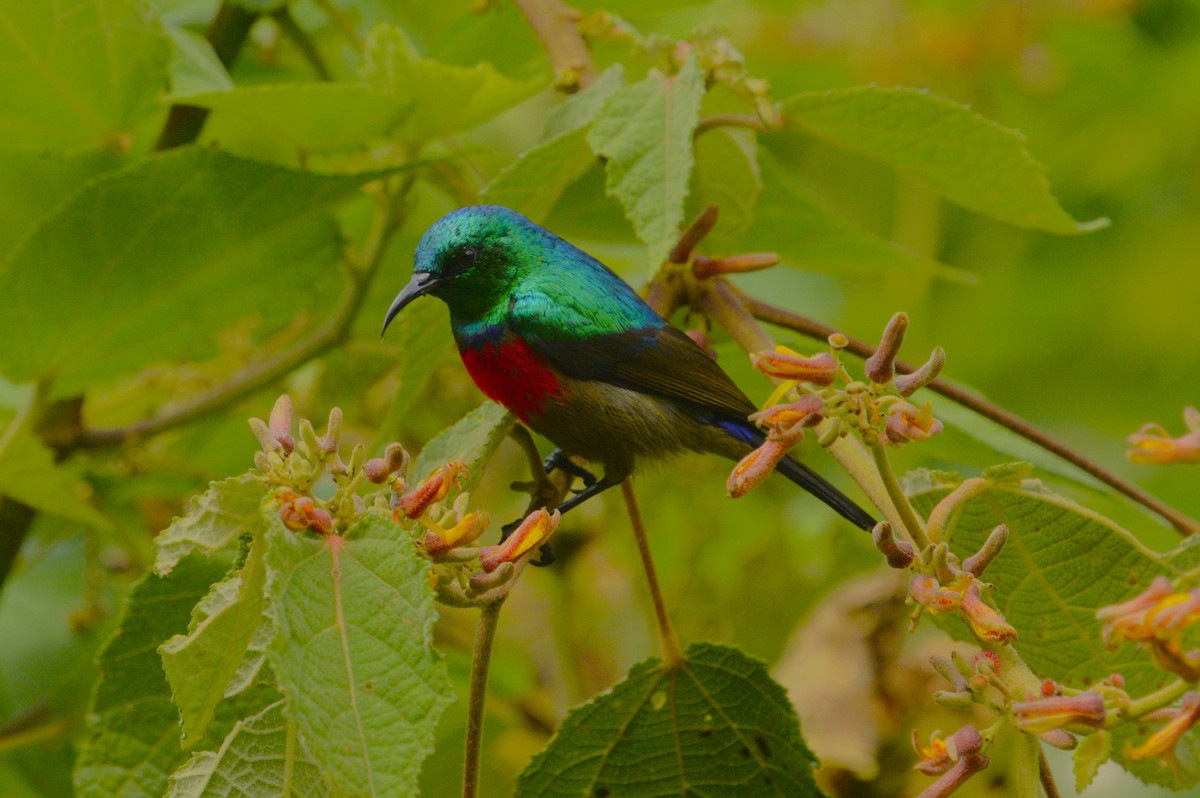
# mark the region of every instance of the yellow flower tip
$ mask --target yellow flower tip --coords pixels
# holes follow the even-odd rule
[[[943,428],[942,422],[933,417],[932,404],[927,402],[923,407],[918,408],[906,402],[899,402],[892,406],[885,425],[885,438],[889,443],[896,444],[915,441],[924,441],[940,433]]]
[[[1179,709],[1170,711],[1172,716],[1164,726],[1154,733],[1141,745],[1134,747],[1126,746],[1125,755],[1132,759],[1149,759],[1153,757],[1173,758],[1176,746],[1185,733],[1191,729],[1200,719],[1200,694],[1192,691],[1184,695]]]
[[[1200,619],[1200,592],[1184,593],[1176,592],[1167,578],[1160,575],[1154,579],[1146,590],[1126,602],[1102,608],[1096,612],[1097,619],[1105,623],[1102,632],[1103,640],[1111,646],[1123,640],[1144,641],[1177,637],[1182,629]]]
[[[788,379],[825,386],[832,384],[837,374],[837,363],[831,353],[819,353],[809,359],[779,346],[776,351],[759,353],[752,358],[753,366],[766,375],[781,379]]]
[[[431,555],[436,555],[453,548],[473,542],[487,529],[490,519],[486,511],[473,511],[465,516],[449,529],[443,529],[439,532],[431,531],[427,533],[424,544],[427,552]]]
[[[1146,424],[1135,433],[1128,436],[1127,441],[1132,448],[1126,452],[1127,458],[1133,463],[1159,465],[1177,463],[1200,463],[1200,412],[1193,406],[1184,409],[1184,419],[1188,432],[1178,437],[1171,437],[1160,424]]]
[[[1094,691],[1087,691],[1072,696],[1056,695],[1012,704],[1012,711],[1018,728],[1032,734],[1040,734],[1070,725],[1085,725],[1099,728],[1104,724],[1107,716],[1102,695]]]
[[[496,546],[487,546],[480,549],[483,572],[490,573],[505,562],[515,562],[545,542],[560,524],[561,515],[557,510],[552,513],[543,508],[528,515],[504,542]]]

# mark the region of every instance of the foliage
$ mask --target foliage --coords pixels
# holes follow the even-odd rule
[[[1098,460],[1115,461],[1121,435],[1194,403],[1196,279],[1179,269],[1195,249],[1200,9],[1194,3],[960,4],[639,3],[583,0],[565,16],[556,0],[426,3],[257,0],[0,1],[0,537],[0,793],[7,795],[447,795],[461,790],[463,737],[483,753],[467,782],[488,795],[802,795],[987,794],[987,777],[1036,796],[1043,755],[1058,782],[1101,797],[1200,787],[1197,554],[1113,487],[1127,476],[1192,512],[1196,470],[1119,466],[1113,479],[1039,446],[976,400],[955,407],[932,378],[969,381]],[[782,380],[757,416],[769,439],[738,465],[685,458],[636,480],[657,566],[659,657],[621,507],[598,499],[565,518],[533,511],[562,499],[572,480],[545,472],[514,417],[480,398],[453,354],[441,306],[418,302],[379,340],[379,326],[423,230],[446,210],[482,201],[512,207],[597,255],[706,346],[752,397],[768,397],[760,371]],[[790,449],[890,522],[869,541],[768,473]],[[1189,407],[1181,436],[1150,423],[1129,438],[1135,464],[1195,463],[1200,415]],[[876,352],[848,338],[797,342],[810,329],[772,308],[804,312],[868,339],[897,310]],[[833,615],[852,653],[813,648],[817,618]],[[281,400],[269,421],[244,424],[285,392],[303,417],[333,412],[321,438]],[[908,349],[934,352],[917,378],[894,362],[909,319]],[[482,545],[491,519],[522,521],[502,546]],[[526,568],[549,535],[560,562],[545,570]],[[792,663],[807,657],[820,678],[796,685]],[[495,635],[490,674],[471,641]],[[853,577],[872,568],[878,587],[858,593]],[[1171,507],[1156,507],[1177,528],[1195,524]],[[905,576],[887,582],[883,559]]]

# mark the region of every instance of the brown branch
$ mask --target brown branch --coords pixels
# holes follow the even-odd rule
[[[1110,487],[1162,517],[1181,533],[1188,535],[1200,532],[1200,523],[1176,510],[1150,494],[1082,455],[1013,413],[939,377],[926,387],[1032,442],[1094,477]],[[837,329],[772,305],[733,288],[739,299],[755,318],[818,340],[826,340]],[[873,354],[874,347],[866,342],[846,336],[849,342],[845,350],[864,358]],[[898,372],[908,374],[916,370],[915,366],[896,360],[895,367]]]
[[[670,669],[683,661],[683,653],[670,621],[657,577],[645,530],[631,482],[628,478],[621,483],[622,492],[630,518],[634,534],[653,601],[659,629],[660,644],[665,665]]]
[[[229,69],[241,50],[257,17],[256,13],[247,11],[229,0],[224,0],[209,26],[206,37],[223,66]],[[209,114],[209,109],[185,104],[173,104],[154,149],[161,151],[191,143],[197,139]]]
[[[588,87],[597,77],[596,69],[586,42],[574,25],[579,13],[557,0],[514,0],[548,53],[554,68],[557,85],[568,92]]]

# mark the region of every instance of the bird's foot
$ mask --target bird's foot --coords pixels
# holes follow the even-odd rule
[[[558,469],[581,479],[587,488],[594,485],[598,479],[591,472],[575,463],[570,458],[562,449],[556,449],[544,460],[544,469],[548,473]]]

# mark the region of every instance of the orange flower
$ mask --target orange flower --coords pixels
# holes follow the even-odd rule
[[[782,441],[768,440],[741,459],[730,474],[726,483],[728,495],[733,498],[740,498],[765,479],[788,451],[789,445]]]
[[[1100,728],[1107,718],[1103,698],[1098,692],[1088,691],[1072,696],[1062,696],[1056,695],[1013,704],[1012,709],[1018,729],[1034,734],[1040,734],[1070,725],[1086,725]]]
[[[792,444],[798,442],[803,435],[803,429],[819,423],[823,419],[824,404],[818,396],[808,394],[794,402],[767,407],[763,410],[750,415],[750,419],[760,426],[769,429],[771,438]]]
[[[561,515],[557,510],[552,513],[543,508],[528,515],[507,539],[499,545],[481,547],[480,552],[483,572],[491,573],[504,562],[515,562],[546,541],[560,523]]]
[[[983,600],[980,591],[980,583],[975,579],[971,579],[962,599],[962,611],[975,634],[982,639],[998,643],[1004,642],[1017,637],[1017,632],[1005,619],[1002,615]]]
[[[424,543],[425,548],[428,553],[435,556],[443,552],[458,546],[468,544],[477,539],[487,529],[490,520],[488,514],[484,511],[474,511],[465,515],[451,529],[444,529],[439,532],[430,531],[426,535]]]
[[[1171,438],[1161,425],[1147,424],[1126,439],[1133,448],[1126,452],[1127,458],[1134,463],[1147,464],[1200,463],[1200,410],[1194,407],[1186,407],[1183,413],[1188,432],[1177,438]]]
[[[914,441],[923,441],[940,433],[943,428],[942,422],[933,417],[932,403],[927,403],[920,409],[906,402],[898,402],[893,407],[887,418],[885,429],[885,435],[888,442],[895,444]]]
[[[831,353],[820,353],[811,358],[807,358],[785,347],[777,346],[775,351],[756,354],[752,359],[753,366],[766,375],[777,378],[811,383],[823,386],[832,385],[837,373],[837,363]]]
[[[459,480],[467,475],[468,471],[462,460],[453,460],[438,468],[415,489],[400,498],[400,508],[406,517],[414,519],[422,515],[429,506],[445,498],[449,491]]]
[[[1126,748],[1125,754],[1132,759],[1147,759],[1158,756],[1168,765],[1175,760],[1175,750],[1178,743],[1185,733],[1191,729],[1200,719],[1200,693],[1189,692],[1183,696],[1180,709],[1160,711],[1147,716],[1168,715],[1169,721],[1139,746]]]

